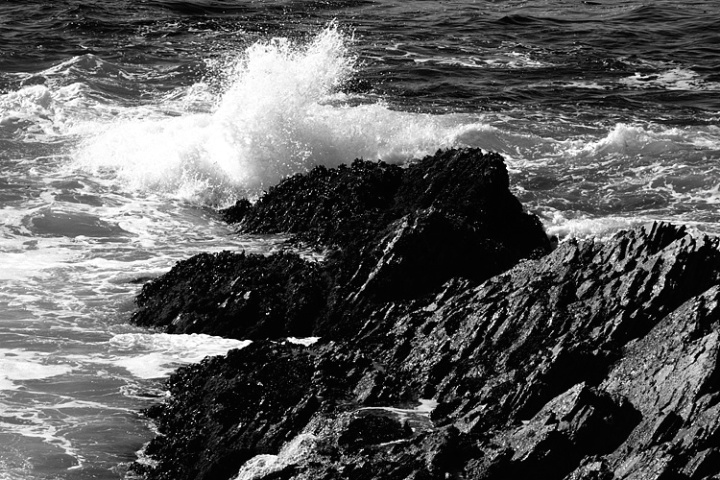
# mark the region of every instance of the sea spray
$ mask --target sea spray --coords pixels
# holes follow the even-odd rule
[[[127,69],[85,54],[41,72],[48,80],[45,85],[30,85],[0,97],[7,132],[30,139],[52,135],[69,145],[74,168],[106,190],[141,192],[143,199],[149,192],[161,201],[174,198],[203,205],[225,206],[242,196],[255,197],[284,178],[317,165],[334,166],[359,158],[401,163],[430,154],[440,148],[469,146],[500,152],[506,159],[518,194],[528,207],[541,214],[546,224],[565,232],[564,221],[583,223],[609,214],[616,218],[637,215],[639,209],[653,208],[649,217],[665,218],[686,203],[702,207],[682,220],[706,222],[708,207],[719,198],[716,187],[694,177],[688,169],[712,170],[720,145],[716,126],[666,126],[644,123],[609,123],[581,128],[570,118],[546,127],[544,119],[531,127],[512,112],[494,112],[431,114],[398,110],[374,96],[343,93],[348,80],[360,74],[354,41],[333,23],[304,43],[281,38],[259,41],[240,52],[218,60],[204,79],[131,104],[110,103],[88,84],[94,71],[101,75],[119,75]],[[603,193],[594,188],[605,184]]]
[[[457,120],[446,117],[395,111],[382,102],[352,101],[341,91],[345,82],[355,74],[355,60],[349,45],[350,39],[332,24],[304,45],[279,38],[254,43],[236,58],[228,59],[221,73],[226,79],[226,89],[215,98],[209,112],[198,112],[197,102],[187,97],[198,94],[207,95],[207,90],[196,84],[186,89],[185,99],[174,96],[175,106],[184,102],[195,107],[176,116],[163,115],[163,102],[137,109],[135,116],[125,114],[118,120],[96,122],[91,126],[97,131],[87,137],[75,153],[76,165],[96,175],[114,179],[133,189],[159,191],[169,195],[213,205],[231,203],[237,196],[257,194],[289,175],[305,171],[316,165],[334,166],[358,158],[403,162],[452,144]]]

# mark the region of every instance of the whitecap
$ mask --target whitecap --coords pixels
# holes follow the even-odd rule
[[[97,176],[113,179],[132,189],[158,192],[207,204],[229,203],[239,195],[256,194],[292,174],[305,171],[316,165],[333,166],[360,158],[401,163],[454,144],[454,130],[458,124],[458,118],[395,111],[381,101],[361,102],[342,93],[342,86],[355,72],[354,58],[349,45],[351,41],[335,26],[330,26],[305,45],[278,38],[256,43],[234,58],[228,58],[221,73],[228,85],[209,110],[195,108],[170,116],[163,114],[163,104],[159,103],[125,114],[119,119],[97,121],[87,125],[85,139],[74,155],[76,166]],[[200,94],[207,104],[208,89],[196,84],[185,92],[194,99]],[[173,106],[181,105],[183,95],[177,94],[172,98]]]

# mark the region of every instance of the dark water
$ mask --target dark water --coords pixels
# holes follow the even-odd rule
[[[175,366],[237,346],[217,338],[157,335],[126,326],[133,298],[143,279],[160,274],[178,260],[199,252],[230,248],[264,252],[276,245],[273,239],[236,237],[213,213],[213,207],[232,203],[238,196],[253,196],[290,174],[321,164],[332,166],[360,157],[399,163],[451,146],[473,146],[501,152],[508,162],[515,194],[558,236],[603,236],[630,225],[656,220],[684,223],[700,231],[717,234],[720,174],[720,5],[715,2],[563,1],[54,1],[4,1],[0,5],[0,479],[44,479],[125,478],[127,465],[153,433],[137,411],[160,398],[163,379]]]

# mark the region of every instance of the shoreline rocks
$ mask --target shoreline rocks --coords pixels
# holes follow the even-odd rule
[[[322,266],[287,253],[267,257],[232,253],[202,254],[177,264],[169,273],[145,285],[137,300],[138,308],[131,321],[137,325],[160,327],[170,333],[210,333],[237,338],[280,338],[290,336],[345,336],[352,333],[350,323],[337,316],[358,316],[358,311],[397,300],[403,302],[429,294],[451,278],[463,278],[477,284],[526,258],[541,256],[552,249],[537,217],[524,212],[518,200],[510,194],[507,170],[501,157],[471,149],[437,153],[406,168],[357,160],[350,165],[330,170],[319,166],[305,175],[295,175],[273,188],[254,205],[241,201],[222,215],[248,233],[293,233],[296,240],[330,250]]]
[[[147,479],[406,479],[488,479],[531,478],[579,480],[602,479],[707,479],[720,474],[720,249],[717,239],[691,236],[682,228],[663,223],[619,233],[606,242],[566,240],[553,250],[536,217],[526,213],[509,191],[506,170],[500,156],[473,150],[452,150],[418,161],[405,169],[362,161],[334,170],[320,168],[281,183],[254,205],[242,201],[225,215],[247,232],[289,232],[303,242],[331,249],[324,262],[311,262],[289,253],[258,257],[227,253],[194,257],[143,288],[133,321],[175,332],[204,332],[256,340],[251,346],[179,370],[169,381],[169,401],[147,411],[161,433],[146,449],[156,465],[136,467]],[[306,347],[287,343],[285,336],[321,336],[318,342]]]
[[[179,263],[167,274],[145,285],[136,301],[138,308],[133,314],[132,322],[140,326],[162,327],[167,333],[204,333],[231,338],[256,339],[293,336],[308,337],[313,335],[313,322],[324,308],[327,280],[318,265],[301,259],[297,254],[281,253],[267,257],[226,251],[218,254],[200,254]]]

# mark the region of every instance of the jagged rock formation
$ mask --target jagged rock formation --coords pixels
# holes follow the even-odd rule
[[[232,338],[260,339],[292,336],[307,337],[313,334],[313,320],[319,316],[324,307],[328,285],[324,273],[318,265],[302,260],[297,254],[283,253],[267,257],[226,252],[216,254],[201,254],[179,263],[160,279],[146,284],[136,300],[140,309],[135,312],[133,320],[137,325],[161,327],[168,333],[204,333]]]
[[[551,246],[537,218],[524,212],[518,200],[510,194],[508,174],[500,156],[472,150],[441,152],[406,168],[362,161],[331,170],[319,166],[307,175],[295,175],[272,189],[253,206],[244,201],[225,212],[226,219],[240,223],[245,231],[256,233],[277,233],[283,231],[296,234],[297,239],[317,245],[336,247],[322,266],[301,260],[297,255],[284,254],[267,257],[229,253],[200,255],[179,263],[167,274],[144,287],[137,301],[139,308],[132,317],[135,324],[146,326],[159,326],[172,333],[210,333],[238,338],[280,338],[288,336],[346,336],[353,333],[358,312],[389,300],[416,298],[436,289],[451,278],[465,278],[477,283],[508,268],[524,258],[549,252]]]
[[[314,210],[332,207],[303,192],[318,185],[298,177],[291,180],[303,199],[303,223],[288,229],[308,240],[341,247],[320,265],[287,255],[260,260],[226,254],[189,261],[142,291],[142,317],[175,318],[180,329],[201,298],[234,302],[287,262],[272,294],[279,312],[298,312],[297,305],[313,305],[294,317],[323,339],[308,348],[276,340],[293,330],[277,320],[267,329],[260,318],[272,313],[271,304],[257,307],[247,319],[234,319],[257,341],[245,349],[182,369],[170,380],[170,400],[148,412],[162,433],[146,449],[158,463],[154,468],[138,468],[150,479],[442,479],[501,479],[530,478],[579,480],[646,479],[709,479],[720,474],[720,250],[717,239],[691,236],[681,227],[659,224],[620,233],[608,241],[565,241],[550,253],[546,237],[537,234],[537,222],[510,203],[500,158],[473,151],[456,151],[437,155],[399,173],[394,167],[357,163],[337,175],[328,170],[315,171],[323,186],[340,177],[356,186],[330,188],[364,198],[355,190],[397,184],[364,214],[356,213],[367,200],[323,214],[343,216],[364,234],[346,236],[333,230],[340,220],[325,228]],[[236,210],[244,228],[270,228],[275,219],[260,227],[261,209],[282,216],[270,193],[255,206],[240,204]],[[448,170],[454,160],[468,169],[459,175],[474,184],[486,179],[491,188],[453,197]],[[447,252],[431,261],[428,274],[418,265],[440,242],[443,232],[459,239],[452,249],[474,253],[467,265],[458,265],[464,257]],[[199,279],[206,289],[177,308],[161,298],[195,290],[202,265],[209,266],[217,285]],[[227,325],[233,321],[217,313],[191,323]],[[303,268],[308,270],[308,294],[299,294]],[[280,185],[282,203],[292,202],[293,196]],[[394,181],[377,180],[388,170]],[[425,275],[404,285],[407,275]],[[368,170],[372,179],[360,182]]]

